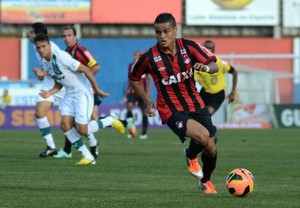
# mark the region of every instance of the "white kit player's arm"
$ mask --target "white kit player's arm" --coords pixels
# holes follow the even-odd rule
[[[56,82],[55,83],[55,84],[52,89],[48,90],[49,91],[45,90],[41,90],[39,94],[44,98],[47,98],[61,90],[62,87],[64,87],[60,84]]]
[[[109,93],[106,93],[104,92],[100,89],[99,88],[94,76],[90,69],[82,64],[80,64],[77,70],[77,72],[79,72],[83,73],[90,82],[91,83],[93,88],[100,97],[104,98],[109,96]]]
[[[38,68],[34,68],[34,70],[33,70],[38,80],[42,80],[45,78],[43,77],[47,75],[47,72],[43,71],[43,70]]]

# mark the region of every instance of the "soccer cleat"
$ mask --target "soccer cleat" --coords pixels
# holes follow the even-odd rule
[[[131,133],[130,135],[129,133],[127,136],[128,139],[131,139],[132,137]]]
[[[76,165],[95,165],[96,163],[96,161],[94,160],[88,159],[84,157],[81,159],[81,160],[76,163]]]
[[[198,158],[197,157],[192,159],[191,159],[186,156],[186,152],[187,148],[185,149],[184,150],[184,154],[188,167],[189,172],[195,177],[200,180],[201,179],[203,178],[203,173],[201,167],[198,162]]]
[[[204,192],[202,193],[209,194],[216,194],[217,192],[215,188],[215,187],[211,181],[206,181],[208,182],[202,183],[200,180],[199,182],[199,188]]]
[[[125,132],[125,128],[123,124],[117,117],[114,113],[110,113],[111,117],[113,118],[113,122],[111,126],[116,129],[119,133],[124,134]]]
[[[94,146],[91,146],[90,149],[90,151],[94,158],[97,159],[99,154],[99,143],[97,142],[98,143]]]
[[[60,149],[57,153],[57,154],[52,157],[57,158],[72,158],[72,153],[70,152],[69,154],[67,153],[62,149]]]
[[[127,126],[126,126],[129,132],[133,138],[137,138],[137,133],[135,125],[132,116],[131,118],[127,118],[126,120],[127,122]]]
[[[45,157],[52,156],[57,154],[57,150],[52,148],[48,146],[47,146],[45,151],[41,152],[39,155],[39,156],[44,158]]]
[[[142,134],[144,135],[140,135],[139,138],[142,139],[147,139],[147,134]]]

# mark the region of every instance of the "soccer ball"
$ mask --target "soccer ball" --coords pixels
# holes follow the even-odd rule
[[[230,194],[231,194],[237,197],[244,197],[248,195],[253,192],[254,188],[254,177],[250,171],[244,168],[238,168],[233,170],[227,175],[226,182],[226,186]]]
[[[224,9],[235,10],[241,9],[253,1],[254,0],[213,0],[213,2],[214,2],[220,6],[220,7]]]

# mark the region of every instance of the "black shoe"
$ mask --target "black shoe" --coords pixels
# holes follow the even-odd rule
[[[97,142],[96,146],[94,146],[90,147],[90,151],[94,158],[97,159],[98,158],[99,150],[99,143]]]
[[[44,158],[45,157],[52,156],[57,154],[57,150],[55,149],[53,149],[48,146],[47,146],[45,151],[41,152],[39,155],[39,156]]]

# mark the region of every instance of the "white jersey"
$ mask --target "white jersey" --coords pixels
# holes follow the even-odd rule
[[[90,120],[92,114],[93,106],[94,102],[93,97],[92,87],[89,81],[83,73],[77,72],[80,65],[80,62],[72,58],[67,52],[63,51],[59,51],[52,55],[50,62],[43,58],[42,61],[42,66],[43,70],[47,72],[49,76],[57,82],[61,84],[65,89],[65,94],[64,98],[61,103],[60,107],[62,116],[71,116],[75,118],[75,122],[81,124],[87,124]]]
[[[57,102],[60,106],[61,101],[63,98],[65,94],[65,90],[63,87],[59,92],[48,98],[43,98],[42,96],[38,95],[38,99],[37,102],[46,101],[54,103]],[[52,89],[55,83],[53,79],[51,77],[47,76],[45,76],[43,80],[43,84],[42,89],[44,90],[48,90]],[[56,54],[60,51],[61,51],[60,49],[54,42],[50,41],[52,54]],[[37,51],[35,46],[34,48],[36,53],[36,55],[37,59],[40,65],[41,67],[42,65],[42,59],[43,59]]]
[[[84,75],[85,74],[76,72],[80,64],[80,62],[72,58],[67,52],[61,50],[55,52],[57,53],[53,53],[50,62],[43,58],[42,61],[42,67],[44,71],[46,71],[51,78],[65,87],[66,93],[69,95],[75,95],[79,93],[91,91],[91,85],[89,81]]]
[[[43,80],[44,83],[42,89],[47,90],[51,90],[49,89],[53,88],[54,84],[54,80],[52,79],[50,78],[52,77],[45,76]],[[57,52],[61,50],[60,49],[54,42],[50,41],[52,54],[54,54],[59,53]],[[34,47],[36,54],[37,59],[40,65],[41,67],[42,65],[42,59],[43,59],[38,52],[37,53],[36,47]]]

